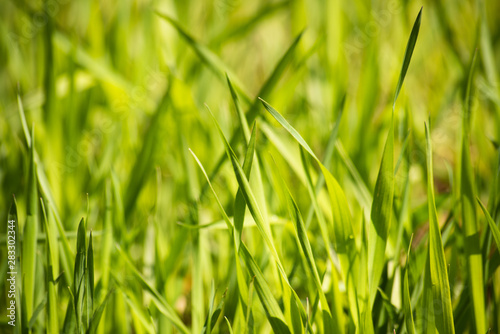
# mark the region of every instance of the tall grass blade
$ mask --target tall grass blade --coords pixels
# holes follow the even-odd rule
[[[36,275],[35,271],[37,259],[38,218],[38,202],[37,179],[35,156],[35,143],[34,126],[32,130],[30,148],[30,155],[28,175],[27,204],[26,221],[24,226],[21,264],[22,268],[22,274],[25,280],[23,290],[23,294],[26,299],[26,316],[30,319],[33,314],[35,287],[35,281]]]
[[[413,234],[412,236],[409,245],[407,254],[406,265],[405,265],[403,297],[404,313],[407,334],[415,334],[415,329],[411,304],[411,299],[409,287],[409,273],[408,275],[409,269],[409,261],[411,246],[412,248]]]
[[[43,200],[41,202],[44,218],[44,225],[46,237],[46,255],[47,261],[46,274],[47,296],[48,294],[47,303],[47,308],[46,312],[47,316],[47,333],[51,334],[55,334],[59,333],[58,316],[58,307],[56,289],[56,284],[55,280],[57,273],[55,270],[54,262],[57,261],[57,258],[54,259],[53,252],[57,247],[57,239],[51,230],[48,217]]]
[[[436,329],[440,333],[447,333],[454,334],[455,332],[451,299],[450,289],[447,266],[437,214],[435,202],[431,139],[428,126],[425,123],[427,163],[427,189],[429,216],[429,246],[428,255],[430,278],[432,285],[433,303]]]
[[[323,324],[325,333],[342,333],[343,331],[342,324],[339,319],[333,319],[328,302],[323,290],[320,277],[313,254],[311,245],[307,236],[307,231],[302,217],[297,205],[293,199],[291,193],[282,180],[282,186],[286,196],[288,210],[293,222],[297,240],[307,264],[308,269],[310,272],[320,299],[321,305],[323,312]]]
[[[486,322],[483,271],[483,262],[480,244],[480,240],[479,229],[477,219],[475,186],[474,173],[471,160],[469,147],[470,133],[471,101],[473,81],[477,52],[477,48],[473,55],[469,72],[464,100],[464,113],[462,131],[461,160],[460,191],[460,198],[462,206],[462,220],[464,228],[465,236],[464,246],[468,262],[470,284],[470,289],[472,296],[474,317],[474,321],[477,333],[482,333],[486,332]]]
[[[385,263],[384,260],[389,228],[391,223],[394,192],[394,128],[392,119],[388,134],[380,167],[375,187],[371,213],[371,218],[372,224],[369,230],[368,272],[369,278],[369,304],[367,312],[371,312],[371,308],[373,304]]]
[[[409,65],[414,49],[418,35],[420,27],[423,7],[422,7],[419,12],[413,26],[407,45],[403,62],[394,97],[393,104],[393,111],[395,107],[396,101],[398,97],[406,75]]]
[[[238,250],[240,245],[245,215],[246,203],[242,191],[239,187],[235,198],[234,211],[234,219],[235,235],[236,249]],[[255,152],[256,126],[255,122],[254,124],[244,161],[243,165],[243,169],[245,176],[249,179],[252,166],[253,157]]]
[[[330,204],[332,212],[336,250],[339,256],[348,295],[349,304],[354,323],[357,325],[359,321],[359,312],[356,293],[357,275],[357,252],[354,238],[349,209],[345,195],[342,189],[334,177],[323,165],[302,137],[286,120],[282,115],[266,102],[261,99],[262,103],[266,109],[294,138],[316,161],[320,167],[325,180],[330,198]]]
[[[266,313],[268,319],[275,333],[289,334],[290,331],[285,322],[284,316],[267,283],[261,271],[245,245],[241,243],[240,254],[251,276],[254,277],[254,282],[255,290],[259,298]]]

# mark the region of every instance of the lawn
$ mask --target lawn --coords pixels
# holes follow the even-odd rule
[[[500,334],[500,2],[491,0],[382,1],[298,0],[249,1],[233,0],[79,0],[1,0],[0,5],[0,251],[0,333],[256,333],[352,333],[367,334],[408,333]]]

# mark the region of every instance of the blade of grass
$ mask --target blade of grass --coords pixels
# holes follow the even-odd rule
[[[333,300],[333,307],[332,320],[338,327],[336,332],[342,332],[344,327],[344,319],[342,309],[342,301],[338,285],[338,280],[337,273],[335,269],[335,264],[330,247],[331,243],[329,236],[328,227],[324,217],[319,207],[316,195],[316,191],[313,189],[311,176],[309,172],[309,164],[304,151],[301,147],[301,157],[306,176],[308,193],[311,199],[313,208],[316,215],[324,243],[325,243],[332,270],[332,278]],[[319,297],[323,305],[325,299],[323,300],[320,292]],[[318,180],[317,185],[321,184],[320,180]],[[307,228],[307,222],[303,228]],[[315,268],[316,271],[315,276],[317,273],[317,269]],[[332,152],[333,150],[333,144],[332,146]],[[297,205],[293,203],[295,207]],[[321,284],[319,286],[321,289]]]
[[[88,245],[86,263],[86,285],[87,283],[86,290],[86,299],[87,311],[86,309],[87,317],[87,328],[92,327],[92,315],[94,311],[94,265],[93,248],[93,244],[92,231],[90,231],[89,241]]]
[[[77,251],[76,255],[74,268],[73,291],[73,295],[75,299],[75,312],[76,318],[77,328],[79,328],[79,332],[84,329],[82,317],[83,319],[84,304],[85,302],[83,297],[86,285],[85,271],[86,263],[86,227],[85,220],[86,219],[82,218],[78,226],[77,244],[76,251]]]
[[[455,332],[448,274],[443,244],[436,211],[434,189],[434,183],[432,161],[432,153],[431,140],[428,126],[425,123],[427,162],[427,190],[429,214],[429,245],[428,258],[429,262],[430,278],[432,285],[433,303],[436,329],[441,333],[447,333],[454,334]]]
[[[421,18],[423,7],[422,7],[419,12],[415,21],[406,47],[404,59],[400,73],[393,102],[393,110],[395,109],[395,105],[405,78],[409,65],[414,49],[418,35],[420,27],[421,22]]]
[[[53,263],[58,260],[53,258],[53,249],[56,249],[57,245],[57,240],[51,230],[43,199],[41,199],[41,203],[43,212],[46,237],[46,249],[47,265],[46,280],[48,300],[47,301],[47,332],[51,334],[55,334],[59,333],[58,318],[58,310],[57,297],[55,283],[55,278],[57,273],[54,269]]]
[[[256,291],[263,306],[267,317],[275,333],[291,333],[285,322],[285,318],[270,289],[255,261],[242,241],[240,245],[239,253],[249,272],[251,277],[254,277],[254,282]],[[190,151],[200,167],[215,198],[221,213],[226,223],[231,234],[235,233],[229,218],[220,201],[210,181],[210,180],[201,163],[193,152]],[[237,262],[237,271],[238,285],[240,293],[240,300],[246,297],[245,301],[241,303],[247,303],[249,296],[248,290],[244,281],[238,261]],[[247,304],[247,308],[251,308],[251,304]]]
[[[288,210],[294,224],[295,234],[304,256],[309,270],[311,274],[319,296],[323,313],[323,324],[325,333],[343,333],[343,324],[339,318],[333,319],[326,296],[323,291],[319,274],[317,269],[310,242],[307,236],[307,231],[303,220],[297,205],[292,197],[290,192],[283,179],[281,179],[283,191],[285,192]]]
[[[485,216],[492,233],[493,236],[496,243],[497,249],[500,253],[500,230],[483,204],[480,200],[479,198],[476,198],[478,203],[480,206]]]
[[[29,168],[28,173],[27,206],[26,221],[24,226],[22,250],[22,259],[21,263],[22,269],[22,274],[25,280],[25,285],[23,289],[23,293],[26,299],[26,316],[30,319],[33,313],[33,307],[35,291],[35,270],[37,258],[38,215],[38,200],[37,181],[35,157],[34,127],[33,125],[31,138]]]
[[[93,313],[91,321],[90,326],[87,331],[87,334],[93,334],[97,333],[97,329],[99,325],[101,319],[104,313],[105,308],[108,302],[110,297],[114,291],[115,290],[110,290],[107,294],[103,301],[98,307],[94,313]]]
[[[403,295],[404,313],[406,328],[408,334],[415,334],[415,330],[411,305],[411,297],[410,297],[408,273],[410,268],[409,267],[409,262],[410,252],[412,244],[413,238],[413,234],[410,239],[407,255],[404,277],[404,290]]]
[[[239,187],[235,198],[234,211],[234,216],[235,238],[236,248],[238,251],[240,245],[245,215],[246,203],[241,189]],[[250,172],[252,167],[252,163],[255,150],[256,124],[254,123],[251,136],[249,141],[245,158],[243,165],[243,170],[245,174],[248,179],[250,178]]]
[[[266,102],[261,99],[262,103],[266,109],[295,139],[316,161],[320,167],[325,180],[330,198],[330,203],[332,211],[334,232],[336,248],[340,260],[344,278],[347,288],[350,307],[352,316],[357,326],[359,320],[357,315],[359,314],[356,295],[355,291],[357,282],[357,274],[355,268],[357,268],[357,252],[353,232],[349,209],[345,195],[342,189],[334,177],[316,156],[310,147],[295,129],[286,121],[282,115]]]
[[[275,333],[291,333],[285,322],[284,316],[265,279],[262,273],[245,245],[242,242],[240,249],[240,255],[244,261],[246,266],[249,271],[251,276],[254,277],[254,283],[255,289],[265,311],[268,319]]]
[[[375,187],[371,213],[371,225],[369,231],[369,237],[368,241],[369,245],[368,258],[369,292],[369,300],[367,312],[371,312],[377,291],[379,282],[382,274],[385,263],[385,251],[387,243],[388,232],[391,224],[394,190],[394,133],[393,118],[392,118],[377,179]]]
[[[484,290],[483,271],[483,261],[480,246],[479,230],[477,220],[475,186],[474,174],[469,150],[471,107],[471,99],[474,73],[477,53],[477,48],[472,57],[466,88],[464,99],[464,110],[465,114],[463,118],[462,134],[460,180],[460,198],[462,206],[462,220],[464,228],[465,238],[464,245],[468,264],[470,284],[470,289],[472,297],[474,317],[474,321],[477,333],[482,333],[486,332],[486,323]]]
[[[164,314],[181,333],[186,334],[190,333],[189,329],[185,325],[176,313],[172,306],[170,306],[162,295],[153,287],[148,283],[140,272],[136,268],[126,254],[118,244],[115,244],[116,249],[123,259],[128,269],[132,272],[139,282],[143,287],[153,298],[161,313]]]

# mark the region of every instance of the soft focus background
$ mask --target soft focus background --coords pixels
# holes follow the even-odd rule
[[[30,150],[25,130],[34,128],[38,182],[36,198],[43,197],[56,240],[54,272],[63,273],[56,285],[56,328],[76,330],[72,307],[73,275],[78,223],[84,216],[86,231],[92,230],[95,290],[93,310],[107,300],[97,333],[145,333],[210,332],[204,322],[222,300],[221,313],[211,318],[214,333],[229,333],[228,322],[235,333],[266,333],[273,330],[254,287],[254,277],[243,268],[249,301],[243,304],[237,284],[234,245],[204,175],[188,149],[194,152],[204,167],[227,214],[232,218],[238,184],[216,127],[205,104],[210,108],[242,164],[247,146],[226,78],[231,79],[250,127],[257,120],[256,154],[250,182],[266,221],[272,226],[273,241],[292,286],[309,314],[310,331],[323,332],[314,281],[298,245],[281,183],[283,177],[302,214],[326,297],[339,302],[345,331],[363,333],[350,306],[333,244],[325,245],[308,191],[306,175],[297,143],[264,109],[257,97],[265,99],[289,121],[321,160],[330,156],[330,170],[346,194],[358,251],[363,254],[373,194],[391,118],[394,95],[412,25],[423,5],[420,31],[406,79],[394,110],[394,165],[400,160],[394,181],[394,216],[390,227],[380,291],[371,310],[375,333],[404,333],[403,286],[407,250],[413,233],[408,274],[415,326],[420,334],[428,324],[422,293],[428,241],[427,179],[424,121],[431,126],[437,213],[442,229],[456,333],[500,332],[500,256],[482,210],[475,207],[484,284],[482,308],[473,302],[466,237],[460,203],[461,142],[467,80],[473,55],[477,48],[476,69],[471,88],[470,151],[475,192],[497,223],[500,219],[498,185],[500,126],[500,1],[299,0],[277,1],[209,0],[204,1],[106,0],[1,0],[0,7],[0,216],[5,222],[15,193],[22,236],[28,209]],[[293,319],[272,257],[247,209],[243,238],[286,319]],[[41,307],[31,323],[33,333],[49,332],[50,313],[46,301],[47,241],[41,205],[34,220],[38,227],[32,312]],[[5,226],[1,226],[0,310],[7,308]],[[332,215],[325,186],[317,198],[332,240]],[[336,124],[339,130],[335,146],[327,144]],[[314,185],[320,172],[314,163],[309,169]],[[11,331],[3,310],[1,332]],[[360,269],[359,287],[365,284],[366,270]],[[334,268],[327,256],[332,251]],[[145,282],[157,292],[149,292]]]

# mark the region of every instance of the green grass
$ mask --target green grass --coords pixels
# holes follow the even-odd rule
[[[9,268],[9,225],[0,228],[0,332],[4,333],[367,333],[500,333],[500,114],[499,65],[500,7],[496,1],[292,1],[118,1],[38,2],[6,0],[0,6],[0,216],[16,222],[15,265]],[[16,300],[16,327],[8,324],[7,307]],[[9,275],[16,271],[16,293],[9,298]]]

